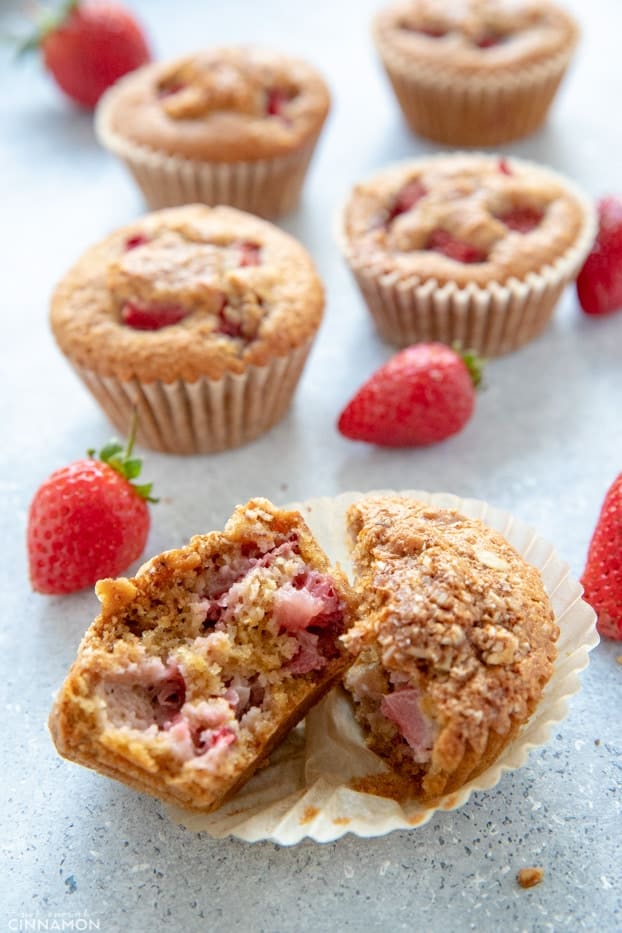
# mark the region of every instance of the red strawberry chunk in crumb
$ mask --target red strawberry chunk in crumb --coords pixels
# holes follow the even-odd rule
[[[478,37],[475,43],[479,48],[484,49],[494,47],[500,44],[504,41],[504,35],[490,31],[484,33]]]
[[[440,253],[453,260],[465,263],[480,263],[486,260],[486,254],[471,244],[456,238],[445,230],[440,229],[432,232],[427,243],[426,248]]]
[[[401,734],[412,750],[414,760],[419,763],[424,763],[430,759],[435,733],[432,721],[422,711],[420,705],[420,692],[415,689],[403,689],[384,696],[381,701],[380,712],[388,719],[396,724]]]
[[[284,117],[284,109],[289,100],[288,94],[283,90],[279,88],[273,88],[267,91],[266,110],[267,115],[272,116]]]
[[[240,338],[243,334],[241,321],[232,319],[227,313],[227,306],[226,300],[219,312],[219,322],[215,332],[234,338]]]
[[[186,85],[180,82],[171,85],[167,87],[163,87],[159,88],[157,95],[159,99],[165,99],[178,93],[185,89]]]
[[[543,218],[543,212],[535,208],[525,206],[515,208],[507,213],[498,217],[509,229],[523,234],[528,233],[535,229],[541,222]]]
[[[249,241],[244,241],[239,244],[240,256],[239,264],[241,267],[256,266],[261,265],[260,251],[261,247],[256,243]]]
[[[507,161],[505,158],[500,158],[498,164],[498,168],[501,173],[509,176],[514,174]]]
[[[150,238],[143,234],[136,234],[126,239],[124,246],[126,251],[132,250],[148,243]]]
[[[236,735],[229,727],[224,726],[216,730],[203,730],[193,737],[194,743],[198,753],[203,754],[209,751],[223,749],[232,744],[236,741]]]
[[[298,651],[287,665],[287,671],[292,674],[304,674],[323,669],[328,663],[326,657],[319,651],[319,636],[312,632],[304,631],[300,631],[295,635],[299,645]]]
[[[426,195],[427,191],[421,182],[416,180],[408,183],[397,193],[395,200],[391,208],[387,219],[387,223],[391,223],[395,218],[415,207],[418,201]]]
[[[133,302],[127,302],[122,309],[122,320],[127,326],[137,330],[152,331],[158,330],[178,323],[188,315],[188,310],[180,306],[173,305],[165,306],[141,306]]]

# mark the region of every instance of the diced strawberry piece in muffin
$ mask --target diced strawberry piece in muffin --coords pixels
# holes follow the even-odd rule
[[[542,211],[529,206],[517,207],[506,213],[498,217],[509,229],[521,233],[528,233],[538,227],[542,220],[544,215]]]
[[[259,244],[249,241],[244,241],[239,244],[240,254],[240,266],[244,267],[251,266],[257,266],[261,264],[261,255],[260,257],[261,248]]]
[[[137,234],[127,238],[125,242],[124,246],[126,250],[131,250],[139,247],[149,242],[149,238],[143,234]]]
[[[188,315],[189,311],[181,306],[141,306],[134,302],[127,302],[122,309],[121,317],[124,324],[136,330],[155,331],[178,323]]]
[[[426,248],[440,253],[453,260],[464,263],[479,263],[486,261],[486,255],[480,250],[471,244],[456,238],[448,232],[444,230],[436,230],[431,233],[427,243]]]
[[[387,222],[390,223],[397,217],[415,207],[419,200],[427,194],[425,187],[419,181],[415,180],[408,183],[399,191],[390,210]]]

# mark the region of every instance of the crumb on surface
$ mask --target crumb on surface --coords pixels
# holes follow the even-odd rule
[[[601,742],[602,741],[598,738],[594,740],[594,743],[596,746],[600,746]]]
[[[544,874],[544,869],[541,867],[526,867],[519,870],[517,874],[517,880],[519,885],[523,888],[530,888],[539,884],[543,880]]]
[[[622,654],[616,657],[616,660],[617,664],[622,665]]]

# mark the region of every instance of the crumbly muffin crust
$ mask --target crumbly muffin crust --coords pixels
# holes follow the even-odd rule
[[[359,500],[347,514],[355,543],[356,588],[362,600],[358,619],[343,640],[357,659],[344,679],[355,700],[357,717],[363,725],[369,746],[388,761],[402,779],[408,778],[412,796],[428,799],[456,789],[488,766],[533,711],[552,672],[558,628],[538,572],[525,562],[501,535],[476,520],[401,496],[380,496]]]
[[[547,64],[560,55],[570,55],[578,39],[578,28],[572,17],[564,10],[547,0],[409,0],[389,7],[378,14],[374,27],[375,38],[380,50],[393,56],[397,63],[407,67],[409,63],[455,76],[494,78],[519,74],[530,67]]]
[[[320,325],[324,305],[323,288],[307,252],[297,241],[269,223],[232,208],[192,205],[155,212],[118,230],[87,251],[56,287],[51,306],[51,326],[60,348],[76,366],[126,381],[136,378],[143,382],[184,380],[192,382],[202,377],[217,379],[226,373],[243,373],[249,365],[261,366],[310,340]],[[171,324],[147,332],[128,325],[132,312],[149,315],[151,310],[174,315]]]
[[[376,267],[380,273],[395,273],[398,277],[424,281],[433,279],[440,285],[454,281],[458,286],[499,284],[537,272],[561,257],[576,242],[585,226],[585,209],[572,189],[561,178],[532,164],[480,154],[459,154],[401,163],[390,167],[354,187],[343,212],[342,231],[350,261],[355,265]],[[458,242],[467,258],[462,262],[440,251],[445,248],[438,235]]]
[[[105,105],[110,130],[137,144],[157,151],[198,161],[233,162],[266,159],[296,151],[315,138],[328,114],[330,99],[326,84],[316,70],[304,62],[275,52],[254,48],[233,47],[210,50],[169,62],[148,65],[123,78],[107,95]]]
[[[255,499],[237,508],[223,531],[194,537],[188,546],[161,554],[144,564],[134,579],[102,580],[96,588],[103,610],[86,633],[77,657],[57,697],[50,718],[51,734],[61,755],[163,799],[205,811],[214,809],[239,788],[307,709],[341,677],[349,660],[337,637],[349,625],[355,604],[352,592],[338,568],[331,567],[299,513],[276,508],[265,499]]]

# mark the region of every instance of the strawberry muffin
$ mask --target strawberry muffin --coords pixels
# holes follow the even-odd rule
[[[59,346],[113,423],[124,434],[128,433],[134,409],[138,412],[138,440],[147,447],[174,453],[207,453],[241,445],[262,434],[281,419],[288,408],[323,313],[323,288],[307,252],[298,242],[269,223],[229,207],[188,206],[156,212],[118,230],[87,251],[57,286],[52,300],[51,325]]]
[[[160,554],[142,567],[134,579],[101,580],[95,588],[103,609],[86,634],[75,661],[56,699],[49,722],[53,740],[63,756],[168,801],[201,811],[214,810],[241,786],[310,707],[339,680],[350,662],[338,638],[350,625],[355,599],[339,569],[330,565],[299,513],[277,509],[265,499],[255,499],[237,508],[224,530],[193,538],[187,547]]]
[[[342,249],[383,338],[399,346],[430,340],[460,344],[490,357],[516,349],[538,335],[546,326],[566,284],[574,278],[593,241],[595,226],[593,206],[568,179],[532,163],[491,155],[458,153],[405,162],[386,168],[353,189],[343,211],[339,233]]]
[[[406,120],[416,133],[447,145],[462,146],[494,146],[535,132],[544,120],[571,58],[578,39],[578,27],[568,13],[546,0],[407,0],[384,9],[375,19],[374,32],[376,45]]]
[[[121,80],[102,98],[95,117],[99,140],[126,163],[152,209],[200,201],[209,204],[228,204],[272,219],[296,207],[312,153],[329,110],[329,92],[323,78],[307,63],[267,50],[232,47],[207,51],[173,61],[145,66]]]
[[[386,761],[392,772],[368,781],[367,791],[429,801],[458,789],[489,767],[534,712],[553,670],[558,633],[552,608],[537,570],[525,562],[498,532],[453,510],[441,509],[401,496],[371,496],[355,503],[347,513],[355,545],[353,556],[361,605],[357,621],[342,639],[356,660],[344,677],[369,747]]]

